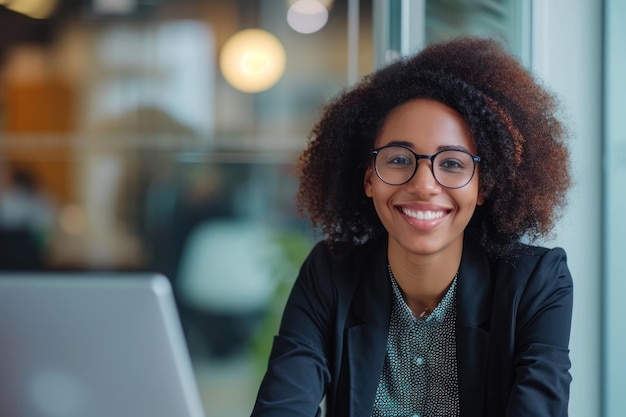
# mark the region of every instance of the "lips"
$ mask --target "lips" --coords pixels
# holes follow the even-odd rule
[[[402,213],[409,217],[419,220],[434,220],[442,218],[445,214],[444,210],[439,210],[435,211],[431,210],[413,210],[406,208],[401,208]]]

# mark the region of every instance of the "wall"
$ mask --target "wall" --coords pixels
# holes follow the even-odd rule
[[[602,157],[602,3],[594,0],[533,0],[532,5],[532,68],[561,99],[566,111],[566,117],[573,135],[571,144],[574,185],[566,212],[556,231],[556,239],[546,244],[563,246],[568,254],[568,263],[574,279],[574,306],[572,335],[570,344],[573,382],[571,388],[570,417],[601,416],[602,322],[601,308],[602,288],[602,183],[601,167]]]
[[[620,417],[626,415],[626,398],[623,394],[623,380],[626,373],[626,360],[623,355],[626,350],[626,327],[623,322],[626,315],[626,305],[623,298],[626,293],[626,282],[623,271],[623,257],[625,253],[626,220],[624,216],[626,209],[626,196],[623,191],[626,180],[626,121],[623,116],[626,106],[626,49],[623,44],[626,37],[626,27],[623,21],[626,16],[626,2],[622,0],[606,0],[605,19],[605,50],[606,54],[605,83],[605,144],[604,162],[606,167],[605,249],[606,276],[604,313],[605,313],[604,355],[605,372],[604,387],[605,417]]]

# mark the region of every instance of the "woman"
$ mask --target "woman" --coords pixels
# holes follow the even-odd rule
[[[252,415],[257,416],[316,416],[323,398],[327,416],[371,416],[566,417],[571,376],[568,350],[572,305],[572,282],[563,249],[548,249],[520,243],[550,234],[570,183],[568,153],[554,98],[496,41],[479,38],[461,38],[430,46],[414,57],[402,59],[369,76],[329,104],[299,162],[300,182],[299,203],[326,235],[305,261],[288,301]]]

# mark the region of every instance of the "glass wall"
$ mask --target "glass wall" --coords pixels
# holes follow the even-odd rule
[[[294,164],[325,102],[348,84],[348,77],[357,78],[373,69],[371,3],[345,0],[308,1],[244,0],[120,1],[98,0],[52,2],[41,0],[36,11],[19,1],[0,2],[0,160],[2,171],[0,194],[0,268],[16,270],[67,270],[158,271],[166,275],[173,284],[207,416],[239,416],[249,414],[287,289],[316,236],[296,210]]]
[[[626,290],[626,285],[621,260],[626,252],[626,245],[623,240],[626,235],[626,221],[624,217],[626,210],[626,197],[624,193],[624,185],[626,181],[626,126],[623,115],[626,107],[626,52],[623,47],[623,41],[626,37],[626,32],[622,20],[626,13],[626,3],[618,0],[606,0],[605,5],[605,102],[605,113],[604,125],[606,137],[604,151],[605,177],[605,193],[604,254],[606,282],[604,296],[604,343],[604,387],[605,417],[616,417],[626,414],[626,399],[623,394],[623,380],[626,373],[626,361],[623,354],[626,349],[626,328],[622,320],[626,315],[626,310],[623,300]]]
[[[384,0],[379,2],[374,2],[374,11],[375,27],[377,32],[376,59],[378,65],[403,55],[411,54],[429,43],[468,34],[491,36],[500,39],[525,63],[530,64],[530,27],[531,1],[495,0],[466,1],[456,0]]]

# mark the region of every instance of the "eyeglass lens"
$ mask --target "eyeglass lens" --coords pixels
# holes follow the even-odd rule
[[[467,184],[473,176],[474,172],[474,161],[473,156],[465,152],[456,150],[444,150],[430,157],[432,165],[432,172],[437,182],[443,186],[449,188],[459,188]],[[392,146],[379,149],[376,156],[375,163],[375,167],[378,175],[382,181],[391,185],[400,185],[409,181],[413,176],[417,169],[417,158],[408,148]]]

